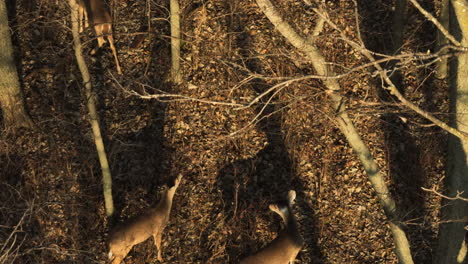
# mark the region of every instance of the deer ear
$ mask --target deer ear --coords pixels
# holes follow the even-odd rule
[[[282,219],[284,224],[287,224],[289,216],[289,207],[285,204],[270,204],[269,209],[279,215]]]
[[[290,206],[292,206],[294,202],[294,201],[296,198],[296,192],[294,190],[290,190],[288,193],[288,202]]]
[[[275,204],[270,204],[269,207],[270,210],[274,212],[278,211],[278,206]]]

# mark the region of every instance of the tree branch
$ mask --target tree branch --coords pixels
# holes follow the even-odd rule
[[[313,9],[317,14],[325,19],[326,19],[327,23],[340,33],[343,40],[357,50],[362,54],[368,58],[379,73],[381,77],[387,85],[386,89],[393,95],[404,105],[425,118],[429,120],[435,124],[449,133],[459,138],[464,141],[468,141],[468,135],[465,133],[448,125],[431,114],[423,110],[419,107],[410,101],[405,98],[390,79],[388,75],[386,70],[384,70],[370,52],[366,48],[361,46],[348,38],[346,36],[331,20],[327,19],[325,15],[321,14],[317,9]]]
[[[468,198],[463,197],[461,196],[464,192],[457,191],[457,192],[456,196],[452,197],[447,196],[442,194],[443,193],[437,192],[433,187],[432,189],[428,189],[423,187],[421,187],[421,189],[427,192],[430,192],[436,194],[436,195],[448,200],[459,200],[468,202]]]
[[[341,88],[336,79],[324,79],[323,81],[327,88],[336,113],[336,121],[339,128],[345,136],[351,146],[357,154],[362,163],[382,205],[390,223],[390,227],[395,241],[396,253],[401,263],[412,264],[413,262],[408,241],[405,233],[402,228],[395,202],[391,196],[382,174],[369,149],[365,144],[359,135],[352,121],[346,113],[346,106],[342,97],[339,93]],[[276,9],[269,0],[255,0],[266,16],[279,32],[294,46],[305,53],[313,65],[317,73],[324,76],[332,76],[335,74],[328,69],[325,59],[317,47],[302,37],[284,20]]]
[[[415,0],[409,0],[421,13],[439,29],[445,36],[450,41],[457,46],[462,46],[460,42],[458,41],[446,30],[437,19],[428,12]]]

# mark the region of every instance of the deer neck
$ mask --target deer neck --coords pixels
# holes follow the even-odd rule
[[[161,199],[155,208],[155,211],[159,212],[164,211],[166,211],[166,213],[169,213],[171,209],[172,205],[173,198],[175,193],[175,190],[171,188],[162,195]]]
[[[291,214],[290,216],[288,213],[285,223],[286,225],[284,231],[286,233],[290,236],[291,236],[295,244],[300,245],[303,243],[303,239],[299,231],[298,225],[296,220],[294,216]],[[285,220],[284,217],[283,220]]]

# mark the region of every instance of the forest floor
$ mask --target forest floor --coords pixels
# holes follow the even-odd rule
[[[170,222],[163,236],[163,255],[166,263],[238,263],[239,259],[256,251],[274,238],[281,227],[280,218],[268,209],[268,204],[284,197],[291,188],[297,191],[297,202],[294,208],[305,243],[295,263],[397,263],[392,239],[383,210],[357,157],[333,122],[323,85],[317,80],[309,79],[293,82],[274,95],[270,93],[251,107],[232,106],[213,102],[246,104],[280,81],[314,74],[311,64],[278,33],[253,1],[219,1],[181,0],[183,37],[182,56],[183,85],[175,86],[170,83],[170,57],[168,0],[143,1],[114,1],[115,37],[123,74],[117,75],[110,50],[107,46],[95,57],[88,55],[94,44],[91,28],[84,32],[85,53],[99,101],[99,112],[113,178],[113,192],[117,218],[122,221],[142,213],[159,199],[158,191],[163,184],[170,183],[180,173],[185,177],[175,196]],[[14,43],[17,48],[18,67],[28,109],[37,126],[34,130],[0,131],[0,239],[12,245],[11,256],[16,256],[14,263],[106,263],[107,251],[106,241],[111,223],[107,223],[102,196],[101,173],[88,120],[83,86],[73,50],[67,1],[33,0],[16,0],[16,10],[11,10]],[[444,176],[445,152],[447,135],[381,92],[380,80],[373,78],[369,70],[353,72],[339,80],[349,107],[348,111],[375,157],[402,211],[415,263],[430,263],[435,249],[441,200],[433,194],[422,191],[421,187],[441,189]],[[428,111],[436,113],[448,113],[446,84],[433,78],[428,69],[403,69],[402,84],[406,97]],[[358,15],[367,19],[361,22],[360,29],[365,45],[376,52],[385,52],[390,38],[392,8],[378,1],[359,1]],[[365,59],[343,43],[330,27],[326,26],[316,43],[338,73],[365,63]],[[301,1],[275,1],[286,18],[302,35],[311,35],[318,17]],[[434,28],[411,9],[408,18],[413,21],[404,32],[410,39],[403,49],[411,51],[433,49]],[[352,38],[356,38],[355,7],[352,1],[330,1],[326,4],[331,17]],[[156,263],[157,252],[151,239],[134,247],[125,263]],[[142,99],[132,92],[144,94],[178,94],[190,98],[201,98],[208,102],[170,97],[159,99]]]

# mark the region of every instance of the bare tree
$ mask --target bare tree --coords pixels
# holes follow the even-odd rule
[[[0,77],[0,104],[3,112],[3,116],[5,127],[32,127],[32,122],[25,108],[24,102],[17,71],[14,60],[13,48],[8,20],[6,4],[6,0],[1,0],[0,3]]]

